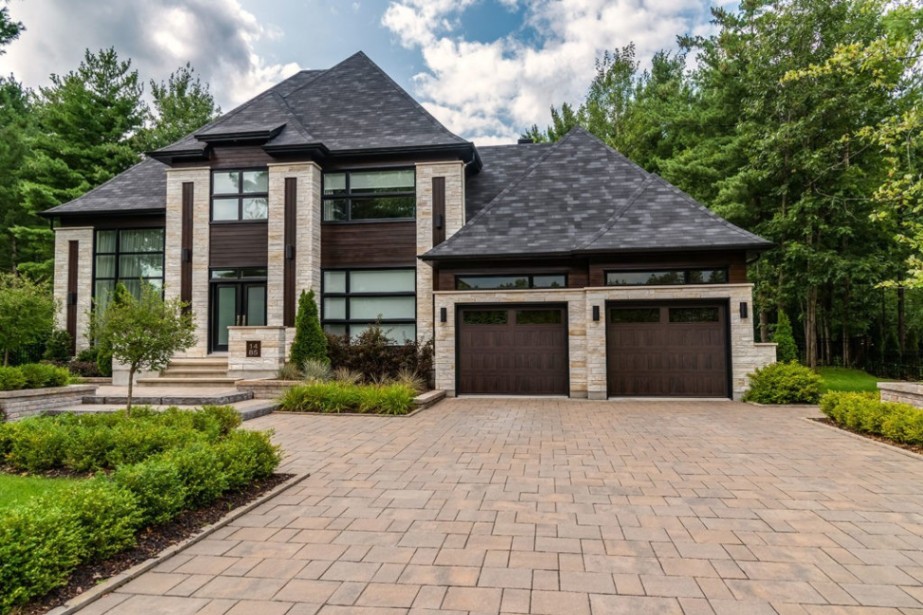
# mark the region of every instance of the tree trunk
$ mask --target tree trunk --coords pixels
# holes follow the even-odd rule
[[[843,367],[850,368],[850,340],[848,323],[850,314],[850,280],[847,275],[844,292],[843,307],[842,330],[841,334],[842,338],[842,357]]]
[[[897,287],[897,330],[898,344],[901,356],[905,355],[906,345],[906,330],[905,307],[905,289],[902,285]]]
[[[9,363],[9,349],[5,349],[4,352],[4,358],[3,365],[8,367]]]
[[[768,328],[769,325],[768,320],[768,313],[765,307],[761,305],[759,315],[759,320],[760,340],[763,344],[769,341]]]
[[[817,289],[816,285],[811,285],[808,289],[807,299],[805,313],[805,322],[804,326],[805,334],[805,346],[806,362],[809,367],[813,369],[817,367],[817,360],[818,356],[817,347]]]
[[[129,372],[128,392],[127,401],[127,406],[126,410],[129,417],[131,416],[132,403],[133,393],[133,386],[134,376],[136,372],[137,366],[131,365]]]

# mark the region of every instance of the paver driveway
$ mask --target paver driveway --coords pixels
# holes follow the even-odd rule
[[[283,469],[312,473],[312,477],[83,611],[122,613],[386,614],[439,612],[580,614],[629,613],[923,613],[923,461],[803,420],[810,410],[758,408],[729,402],[661,403],[465,399],[448,401],[412,418],[334,417],[272,415],[249,423],[254,428],[274,428],[288,455]]]

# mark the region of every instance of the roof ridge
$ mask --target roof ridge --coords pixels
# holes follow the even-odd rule
[[[585,242],[574,249],[577,251],[585,249],[594,243],[607,232],[613,228],[614,224],[632,208],[646,188],[653,180],[653,174],[647,173],[647,176],[640,186],[630,195],[623,206],[612,214],[609,220],[595,233]]]
[[[294,112],[283,96],[276,92],[272,92],[278,102],[290,120],[293,121],[294,129],[303,137],[307,140],[312,140],[314,138]],[[287,121],[285,125],[289,125]]]

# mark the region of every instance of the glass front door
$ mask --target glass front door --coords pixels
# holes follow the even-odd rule
[[[266,284],[262,282],[221,282],[213,285],[212,294],[212,351],[228,351],[229,326],[266,326]]]

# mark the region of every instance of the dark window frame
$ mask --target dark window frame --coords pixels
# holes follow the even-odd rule
[[[518,273],[474,274],[455,274],[455,290],[474,291],[520,290],[540,289],[545,290],[563,289],[568,288],[568,274],[559,272],[539,272],[537,273]],[[494,278],[497,277],[523,277],[528,279],[528,287],[513,287],[473,288],[459,288],[460,278]],[[545,277],[547,276],[558,276],[563,277],[563,286],[534,286],[534,277]]]
[[[129,226],[113,228],[93,228],[92,279],[91,300],[93,305],[96,306],[97,292],[97,281],[112,282],[112,293],[118,283],[127,280],[138,281],[160,280],[160,286],[161,296],[163,296],[166,273],[166,254],[165,250],[166,238],[166,228],[157,226],[151,227],[140,227]],[[160,254],[162,261],[162,274],[158,277],[150,277],[124,278],[120,276],[121,256],[153,255],[151,254]],[[157,251],[139,252],[135,251],[129,252],[121,252],[121,232],[126,231],[154,231],[161,230],[162,238],[161,249]],[[97,256],[114,256],[114,276],[108,276],[98,277]],[[98,252],[99,242],[98,238],[100,232],[115,232],[115,252]]]
[[[268,187],[269,182],[268,167],[240,167],[242,168],[212,169],[210,173],[210,223],[215,224],[268,223],[269,210]],[[243,193],[243,173],[256,171],[267,171],[267,192]],[[214,220],[214,203],[216,198],[221,199],[237,198],[237,220]],[[244,198],[265,198],[267,202],[267,218],[243,219],[243,202]],[[238,180],[238,193],[214,193],[215,184],[214,179],[215,173],[239,173]]]
[[[604,285],[608,287],[631,286],[655,286],[659,285],[668,286],[697,285],[720,284],[730,284],[729,267],[725,266],[715,266],[687,267],[679,268],[666,266],[666,267],[635,269],[610,269],[604,270]],[[683,277],[683,281],[678,284],[609,284],[609,274],[643,274],[645,273],[681,273]],[[701,282],[689,281],[692,273],[706,271],[722,271],[726,280],[723,282]]]
[[[322,268],[321,273],[320,313],[321,325],[326,332],[326,325],[344,326],[348,338],[352,338],[351,326],[356,325],[378,324],[386,331],[388,325],[414,325],[413,340],[417,335],[416,302],[417,290],[416,267],[388,266],[379,267],[332,267]],[[384,298],[401,297],[410,297],[414,299],[414,318],[388,318],[376,319],[350,318],[350,298]],[[414,291],[372,292],[351,292],[351,272],[394,271],[413,271]],[[345,318],[328,318],[326,314],[326,302],[327,298],[343,298],[345,303]],[[345,272],[345,291],[327,291],[326,286],[326,276],[327,272]],[[401,343],[394,340],[395,344]]]
[[[410,166],[402,166],[398,167],[379,167],[326,170],[322,173],[321,192],[321,224],[351,224],[414,221],[416,220],[417,206],[417,180],[416,167]],[[414,185],[412,190],[382,193],[359,193],[355,195],[351,192],[351,185],[350,178],[352,173],[375,172],[386,172],[389,171],[414,171]],[[398,197],[413,197],[414,201],[413,215],[408,217],[372,218],[352,219],[353,200],[360,200],[377,198],[383,195]],[[347,218],[343,220],[327,220],[325,214],[327,201],[347,200]],[[343,174],[345,178],[345,190],[343,194],[326,195],[326,178],[328,174]]]

